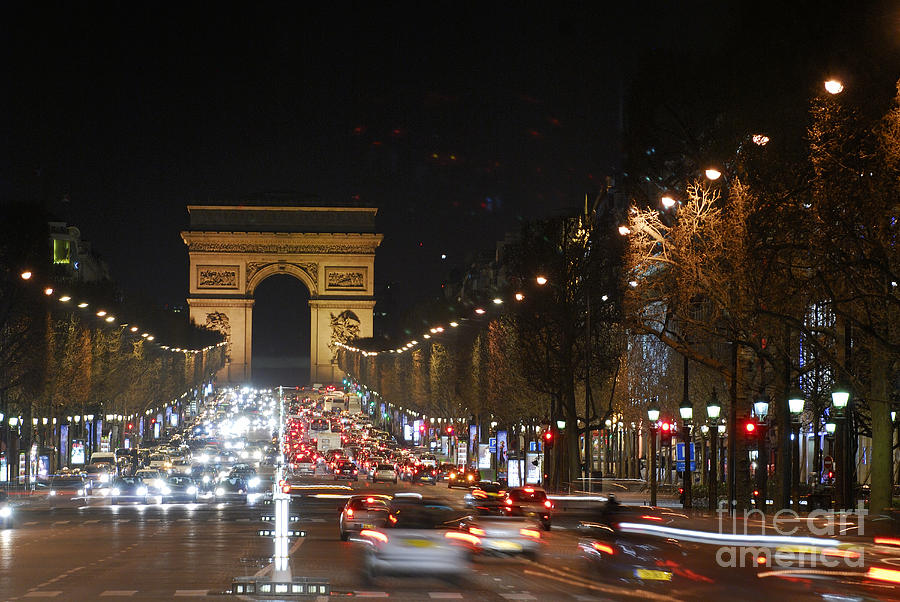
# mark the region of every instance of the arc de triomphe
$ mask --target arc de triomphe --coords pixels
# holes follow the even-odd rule
[[[305,206],[188,206],[191,229],[180,233],[190,253],[190,290],[188,302],[193,323],[224,332],[228,343],[226,365],[217,377],[220,383],[250,382],[252,362],[251,352],[254,291],[259,284],[273,274],[288,274],[300,280],[309,290],[311,321],[310,359],[310,382],[326,383],[341,379],[342,373],[335,363],[332,342],[371,337],[373,333],[374,293],[374,254],[383,237],[375,231],[376,208]]]

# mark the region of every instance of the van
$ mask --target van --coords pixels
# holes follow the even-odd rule
[[[107,464],[115,468],[116,464],[116,454],[113,452],[96,452],[91,455],[90,464],[98,464],[100,463]]]

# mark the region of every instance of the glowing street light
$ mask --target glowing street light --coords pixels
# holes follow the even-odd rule
[[[626,236],[631,233],[631,231],[627,226],[623,225],[618,227],[618,231],[620,235],[625,236]]]
[[[59,299],[60,302],[67,302],[71,300],[71,297],[67,295],[63,295],[65,296],[61,296]]]
[[[495,297],[492,301],[495,305],[499,305],[503,303],[503,300],[499,297]]]
[[[546,277],[542,276],[537,276],[536,280],[537,284],[542,286],[546,284],[548,281]]]
[[[763,134],[754,134],[751,139],[753,143],[759,146],[764,146],[768,144],[771,138]]]
[[[80,308],[83,309],[88,307],[88,303],[86,302],[82,302],[78,304],[79,309]]]
[[[48,287],[44,289],[44,293],[46,296],[50,296],[52,295],[54,291],[52,288]]]
[[[515,294],[515,299],[518,301],[523,301],[524,299],[524,294],[520,293],[522,292],[518,292],[516,293]]]
[[[830,79],[825,82],[824,86],[827,92],[833,95],[840,94],[844,89],[842,82],[836,79]]]
[[[20,275],[22,279],[27,281],[28,280],[32,278],[33,274],[31,271],[23,271]]]
[[[717,180],[721,177],[722,173],[718,170],[714,168],[709,168],[705,170],[705,175],[709,180],[713,181]]]
[[[457,322],[453,321],[451,323],[450,321],[450,326],[454,328],[458,327],[459,325]],[[414,343],[415,345],[415,342]]]
[[[676,205],[677,201],[673,197],[669,196],[663,196],[661,199],[661,205],[666,209],[670,209]]]
[[[475,313],[479,315],[483,315],[487,311],[482,308],[477,308],[473,311],[475,311]]]

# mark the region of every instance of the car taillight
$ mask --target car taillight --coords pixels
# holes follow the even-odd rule
[[[458,540],[463,541],[472,545],[476,545],[480,544],[480,539],[474,535],[467,533],[460,532],[454,531],[450,531],[445,533],[445,537],[450,539],[454,539]]]
[[[353,509],[348,508],[347,511],[347,516],[352,518],[354,516],[354,512]]]
[[[538,539],[540,538],[540,532],[536,530],[532,529],[522,528],[524,529],[520,529],[520,534],[527,537]]]
[[[479,536],[485,536],[486,534],[485,530],[482,529],[477,527],[471,527],[468,529],[471,534]]]
[[[367,529],[363,529],[360,533],[360,536],[364,537],[368,537],[386,544],[389,540],[387,535],[381,532]]]
[[[505,501],[506,505],[508,506],[512,506],[513,503],[511,499],[509,498],[508,497]]]
[[[614,554],[614,549],[609,545],[598,542],[594,542],[590,545],[596,550],[610,555]]]
[[[543,505],[547,508],[552,508],[552,504],[550,500],[546,500]]]
[[[449,476],[451,479],[455,479],[456,477],[456,473],[452,473],[452,471]]]

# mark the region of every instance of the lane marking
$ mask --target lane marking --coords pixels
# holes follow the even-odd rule
[[[56,591],[32,591],[25,594],[21,597],[28,598],[35,598],[54,597],[58,596],[63,593],[60,589]]]
[[[180,596],[185,597],[189,596],[196,597],[203,596],[207,596],[209,590],[176,590],[173,596]]]
[[[91,520],[83,521],[84,524],[91,524],[98,523],[101,521],[98,519],[93,519]]]
[[[59,525],[69,524],[72,521],[68,520],[64,520],[62,521],[57,521],[51,524],[54,526]]]
[[[463,597],[461,593],[455,592],[429,592],[429,597],[433,599],[462,599]]]
[[[508,600],[536,600],[536,597],[528,593],[500,593],[499,595],[504,598]]]
[[[385,598],[389,597],[388,592],[364,591],[355,591],[354,593],[356,597],[377,598]]]
[[[137,590],[106,590],[99,595],[102,597],[127,597],[132,596],[137,593]]]
[[[31,521],[27,522],[21,524],[24,526],[28,526],[38,524],[38,521]]]

